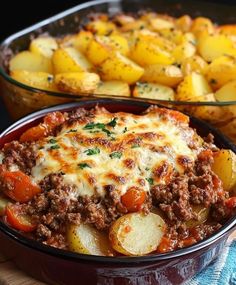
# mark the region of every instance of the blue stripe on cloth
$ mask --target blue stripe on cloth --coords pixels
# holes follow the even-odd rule
[[[231,243],[227,243],[224,250],[217,260],[208,266],[208,267],[198,274],[193,278],[184,284],[187,285],[236,285],[236,241],[232,241]]]

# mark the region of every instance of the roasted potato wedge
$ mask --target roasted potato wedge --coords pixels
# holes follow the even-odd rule
[[[191,28],[193,21],[189,15],[184,15],[182,16],[177,19],[176,20],[175,25],[176,23],[177,28],[184,32],[189,32]]]
[[[70,225],[67,230],[67,240],[69,244],[69,248],[70,250],[78,253],[94,255],[105,256],[111,256],[113,251],[110,245],[110,243],[107,234],[104,233],[96,229],[90,225],[88,225],[82,224],[78,226],[76,225]]]
[[[130,49],[130,55],[129,53],[130,58],[139,64],[139,65],[144,66],[154,64],[173,64],[175,60],[173,56],[167,51],[160,47],[156,44],[151,41],[145,40],[136,40],[134,44]]]
[[[212,166],[212,169],[218,176],[221,180],[223,184],[223,187],[225,191],[231,191],[236,184],[236,154],[230,150],[223,149],[221,150],[220,150],[214,154],[214,162]]]
[[[101,35],[106,35],[110,34],[117,29],[114,23],[106,21],[103,21],[99,19],[90,22],[86,25],[86,29],[94,34]]]
[[[210,35],[215,33],[215,29],[214,25],[210,19],[208,18],[202,17],[198,17],[194,19],[192,23],[191,30],[192,33],[196,35],[195,36],[199,38],[200,37],[204,34]]]
[[[216,100],[221,102],[226,101],[235,101],[236,99],[236,80],[232,80],[234,81],[229,82],[222,87],[218,90],[215,92],[215,96]]]
[[[159,216],[153,213],[146,215],[139,213],[131,213],[121,217],[113,223],[110,229],[109,233],[109,237],[112,247],[117,251],[125,255],[131,256],[135,256],[144,255],[152,252],[156,250],[164,234],[165,230],[165,223],[163,219]]]
[[[174,65],[166,65],[156,64],[154,65],[150,65],[146,67],[145,67],[143,76],[142,76],[141,80],[146,82],[150,82],[162,84],[171,87],[176,87],[183,79],[183,75],[181,69]]]
[[[54,76],[51,74],[44,72],[37,72],[20,70],[16,70],[11,72],[11,77],[16,80],[26,85],[36,88],[44,90],[53,91],[58,91],[58,90],[54,82]]]
[[[235,58],[231,56],[221,56],[212,61],[212,62],[208,67],[205,75],[212,88],[212,89],[216,90],[220,88],[227,83],[236,79],[236,58]]]
[[[53,69],[55,74],[59,73],[72,72],[81,72],[88,71],[92,69],[92,65],[91,64],[81,52],[72,47],[69,47],[65,48],[60,48],[55,51],[52,57],[52,59]]]
[[[184,79],[179,85],[177,89],[176,99],[182,101],[201,101],[201,97],[200,96],[206,95],[212,93],[212,91],[207,81],[203,75],[194,72],[189,75],[184,78]]]
[[[52,64],[50,59],[43,56],[39,54],[31,52],[32,51],[22,51],[16,55],[11,59],[9,63],[9,67],[10,71],[21,70],[31,71],[36,72],[43,72],[52,73]]]
[[[144,69],[129,59],[118,52],[117,51],[114,55],[103,62],[99,69],[102,79],[106,81],[114,80],[123,81],[129,84],[133,84],[134,83],[140,79],[144,72]]]
[[[197,218],[196,219],[192,219],[186,222],[186,226],[189,228],[191,228],[202,224],[207,220],[210,210],[209,206],[208,208],[204,207],[204,205],[192,205],[192,210],[194,214],[195,214]]]
[[[97,88],[100,81],[100,79],[98,75],[94,73],[82,72],[75,72],[73,73],[65,73],[57,74],[55,77],[55,82],[59,90],[64,92],[68,92],[74,94],[89,93],[93,93]]]
[[[170,29],[174,28],[174,23],[172,21],[165,19],[160,18],[158,17],[154,17],[156,18],[152,18],[149,20],[151,28],[156,31],[162,30],[165,29]]]
[[[182,43],[176,46],[176,48],[174,49],[172,54],[175,59],[175,63],[182,64],[183,61],[188,58],[194,56],[195,52],[196,54],[195,38],[192,33],[188,33],[183,36]]]
[[[197,55],[193,55],[193,56],[183,59],[181,66],[181,70],[182,70],[184,76],[189,75],[194,72],[199,73],[205,75],[205,74],[207,71],[208,64],[207,63],[203,58]]]
[[[198,44],[198,50],[200,55],[208,62],[210,62],[219,57],[225,55],[234,55],[236,54],[236,50],[233,45],[233,41],[228,37],[224,35],[211,35],[203,37],[202,37]]]
[[[162,100],[174,100],[175,96],[175,94],[172,88],[162,85],[155,83],[143,83],[137,82],[133,92],[133,96],[135,97],[151,99]]]
[[[70,35],[63,38],[60,44],[60,47],[73,47],[77,49],[84,54],[85,54],[86,51],[90,42],[93,38],[93,34],[91,32],[83,30],[80,31],[80,32],[75,35]]]
[[[29,50],[34,53],[39,54],[45,57],[50,58],[52,57],[53,53],[58,47],[57,41],[54,38],[50,37],[41,37],[34,39],[30,44]]]
[[[104,82],[100,82],[97,88],[94,92],[94,94],[102,95],[106,95],[115,96],[113,95],[121,96],[130,97],[130,89],[129,85],[125,82],[119,81],[106,81]]]

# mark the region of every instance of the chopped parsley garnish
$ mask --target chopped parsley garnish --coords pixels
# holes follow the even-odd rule
[[[153,186],[154,182],[153,178],[146,178],[146,179],[151,186],[152,184]]]
[[[138,144],[134,144],[130,147],[133,148],[137,148],[141,146]]]
[[[90,156],[91,155],[95,155],[100,153],[100,149],[96,147],[92,149],[88,149],[83,152]]]
[[[52,138],[52,140],[51,138],[48,142],[52,144],[58,143],[57,142],[57,140],[56,140]]]
[[[122,155],[122,153],[117,151],[118,152],[114,152],[109,155],[111,159],[116,158],[120,159]]]
[[[110,126],[114,128],[117,124],[117,122],[118,118],[114,118],[106,125]]]
[[[77,132],[77,129],[72,129],[67,132],[69,133]]]
[[[49,148],[52,150],[55,150],[60,148],[60,146],[58,145],[53,145]]]
[[[126,126],[123,131],[123,133],[126,133],[128,130]]]
[[[78,165],[80,169],[88,168],[92,168],[86,163],[79,163]]]
[[[147,167],[146,166],[145,170],[148,171],[151,169]]]
[[[105,128],[101,130],[106,133],[108,137],[112,135],[113,134],[115,133],[108,130]]]
[[[110,131],[105,128],[105,124],[101,123],[95,123],[91,122],[93,123],[89,123],[82,129],[86,130],[90,130],[91,133],[96,133],[99,131],[95,129],[98,129],[106,133],[108,137],[109,136],[112,136],[110,135],[114,133]],[[91,131],[92,130],[93,130],[95,131]]]

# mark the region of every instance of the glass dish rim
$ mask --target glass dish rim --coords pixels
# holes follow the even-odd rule
[[[94,98],[105,98],[126,99],[136,101],[146,101],[154,103],[165,104],[181,105],[204,106],[224,106],[235,105],[236,101],[214,101],[216,102],[211,101],[207,102],[199,101],[179,101],[175,100],[171,101],[170,100],[154,99],[145,98],[127,97],[115,95],[99,94],[85,94],[81,93],[76,95],[69,94],[69,93],[50,91],[37,88],[26,85],[14,79],[0,66],[0,76],[8,82],[15,86],[19,87],[35,94],[42,93],[49,96],[54,97],[60,98],[79,99],[87,97]],[[92,7],[98,5],[116,3],[114,4],[118,4],[122,2],[122,0],[93,0],[75,6],[48,18],[28,27],[13,34],[8,37],[1,42],[0,43],[0,47],[2,49],[16,39],[22,36],[39,29],[57,20],[59,20],[74,13],[86,8]]]
[[[217,231],[209,237],[191,246],[166,253],[143,256],[125,257],[119,257],[99,256],[82,254],[66,251],[41,244],[41,243],[23,236],[23,235],[12,229],[5,224],[0,219],[0,231],[16,242],[31,249],[47,254],[67,260],[93,262],[106,263],[108,262],[113,264],[128,265],[132,266],[140,262],[150,263],[169,260],[197,252],[210,246],[226,235],[236,227],[236,216],[233,216]],[[0,134],[0,140],[8,134],[25,125],[43,117],[46,114],[53,111],[63,111],[80,107],[86,107],[86,105],[112,102],[117,105],[121,104],[134,105],[145,107],[151,106],[149,102],[133,102],[133,100],[124,100],[120,99],[116,100],[112,99],[101,99],[95,98],[91,100],[82,100],[79,102],[68,103],[50,107],[34,112],[18,120],[2,132]],[[189,116],[191,121],[192,121],[205,126],[209,131],[214,133],[221,137],[222,141],[226,143],[235,153],[236,151],[236,146],[220,132],[209,124],[201,120],[191,116]],[[161,107],[166,107],[156,104]]]

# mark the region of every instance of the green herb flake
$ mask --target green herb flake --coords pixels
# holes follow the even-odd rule
[[[111,159],[117,158],[120,159],[122,155],[122,153],[117,151],[118,152],[114,152],[109,155]]]
[[[52,150],[55,150],[60,148],[60,146],[58,145],[53,145],[49,148]]]
[[[113,127],[114,128],[117,124],[118,117],[117,119],[116,117],[112,119],[107,125]]]
[[[154,183],[154,182],[153,178],[146,178],[147,182],[152,186]]]
[[[134,148],[139,148],[141,146],[138,144],[134,144],[130,147],[133,149]]]
[[[100,149],[96,147],[92,149],[88,149],[83,152],[90,156],[93,155],[99,154],[100,153]]]
[[[84,128],[82,129],[85,130],[91,130],[95,128],[101,129],[105,128],[105,124],[101,123],[92,123],[94,122],[86,124]]]
[[[123,133],[126,133],[128,130],[126,126],[123,131]]]
[[[147,167],[146,166],[145,170],[148,171],[151,169]]]
[[[56,140],[52,138],[52,140],[51,138],[48,142],[51,144],[53,144],[57,143],[57,140]]]
[[[79,163],[78,165],[80,169],[88,168],[92,168],[86,163]]]
[[[72,129],[67,132],[68,133],[73,133],[77,132],[77,129]]]

